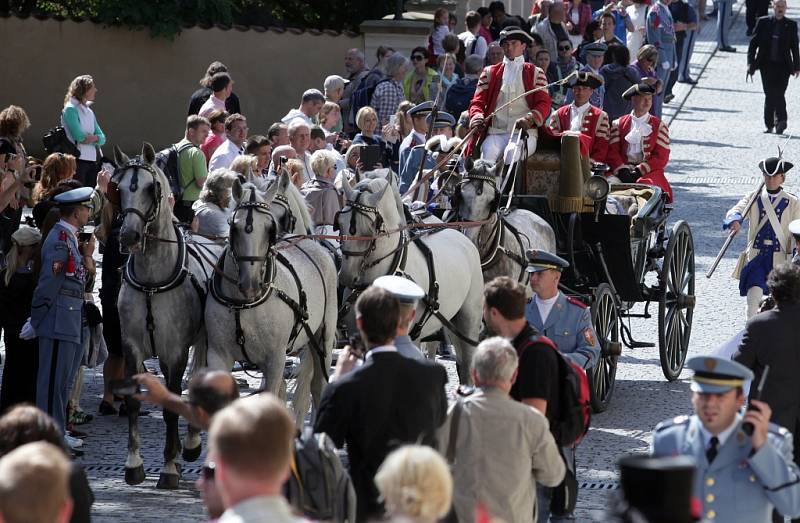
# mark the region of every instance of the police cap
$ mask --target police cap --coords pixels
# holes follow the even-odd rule
[[[92,208],[91,200],[94,190],[89,187],[82,187],[74,189],[58,194],[53,198],[57,205],[62,206],[72,206],[81,205]]]
[[[569,267],[569,263],[561,257],[546,251],[538,250],[526,250],[527,265],[526,272],[530,273],[539,272],[547,270],[556,270],[560,272],[565,268]]]
[[[415,303],[424,297],[425,293],[421,287],[409,279],[399,276],[390,275],[386,276],[382,276],[374,280],[373,286],[382,288],[390,292],[396,299],[402,303]]]
[[[778,157],[769,157],[759,162],[758,166],[764,175],[769,176],[774,176],[778,174],[784,174],[790,170],[793,166],[792,163]]]
[[[582,48],[582,52],[585,56],[589,55],[598,56],[604,56],[608,48],[606,44],[602,42],[594,42],[589,44],[588,44]]]
[[[425,101],[413,107],[408,110],[408,114],[414,118],[425,117],[431,113],[433,108],[433,101]]]
[[[433,124],[433,128],[439,128],[454,127],[456,123],[455,119],[452,115],[448,113],[443,111],[439,111],[436,115],[436,119]],[[432,113],[427,116],[427,121],[430,126],[433,114]]]
[[[691,388],[694,392],[721,394],[734,388],[743,386],[745,381],[753,379],[753,372],[738,362],[729,359],[713,356],[697,356],[689,359],[686,363],[686,367],[694,371],[694,375],[692,379]]]
[[[628,89],[622,94],[623,99],[630,100],[633,96],[638,95],[654,95],[656,91],[655,87],[645,83],[640,83],[632,86]]]

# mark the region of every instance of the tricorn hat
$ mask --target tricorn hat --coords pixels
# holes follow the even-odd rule
[[[645,83],[640,83],[632,86],[628,89],[621,95],[624,100],[630,100],[633,96],[638,95],[655,95],[656,90],[655,87]]]
[[[594,89],[596,89],[604,84],[604,78],[601,76],[590,71],[576,71],[573,75],[569,82],[569,87],[584,86]]]
[[[507,40],[517,40],[531,46],[534,42],[532,37],[528,33],[517,26],[508,26],[500,32],[499,43],[500,44]]]
[[[770,157],[760,161],[758,165],[763,174],[770,177],[779,174],[784,174],[790,170],[794,165],[780,157]]]

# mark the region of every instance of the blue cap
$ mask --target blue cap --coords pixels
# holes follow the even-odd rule
[[[433,101],[425,101],[415,106],[408,110],[408,114],[413,117],[424,117],[431,113],[434,104]]]
[[[402,303],[415,303],[425,296],[424,290],[414,282],[407,278],[392,275],[382,276],[374,280],[373,286],[382,288],[388,291]]]
[[[604,56],[608,48],[606,44],[602,42],[595,42],[588,44],[582,48],[582,52],[584,56],[589,54],[598,55],[602,55]]]
[[[691,390],[696,392],[717,394],[724,393],[734,388],[743,386],[746,380],[753,380],[753,372],[741,364],[729,359],[713,356],[697,356],[689,359],[686,363],[686,367],[694,371],[691,386]]]
[[[437,113],[435,122],[432,126],[435,128],[455,127],[456,122],[455,118],[450,114],[446,112],[440,111]],[[428,114],[427,121],[429,125],[431,124],[432,114]]]
[[[547,270],[554,270],[561,271],[565,268],[569,267],[569,263],[561,257],[546,251],[538,250],[527,250],[525,254],[528,262],[526,272],[531,273],[539,272]]]
[[[88,207],[94,207],[90,203],[94,190],[89,187],[81,187],[64,192],[57,195],[53,198],[56,203],[63,206],[80,205],[84,205]]]

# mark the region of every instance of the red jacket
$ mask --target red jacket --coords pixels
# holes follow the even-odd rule
[[[671,187],[665,176],[664,171],[669,159],[670,152],[668,127],[657,117],[650,115],[648,122],[652,129],[651,134],[645,138],[642,145],[643,161],[636,166],[640,169],[642,176],[637,182],[659,186],[667,193],[671,202],[673,195]],[[611,127],[609,146],[606,161],[610,168],[609,173],[613,174],[621,168],[629,163],[627,154],[628,143],[625,139],[631,128],[631,115],[627,114],[614,121]]]
[[[547,83],[546,74],[533,64],[524,62],[522,72],[524,90],[529,91],[535,88],[544,88],[525,97],[530,111],[526,116],[532,127],[539,127],[543,126],[550,111],[551,99],[549,92],[545,87]],[[487,117],[495,110],[502,82],[504,67],[504,62],[483,69],[479,78],[477,86],[469,107],[469,116],[472,121],[476,116]],[[473,139],[467,148],[466,154],[468,154],[476,140]],[[486,122],[487,129],[491,122]]]
[[[590,106],[583,116],[580,139],[582,156],[589,156],[592,161],[599,163],[605,163],[609,141],[609,121],[607,113],[594,106]],[[570,112],[572,104],[561,107],[550,116],[549,123],[550,134],[557,137],[563,132],[570,129],[571,121]]]
[[[583,36],[584,33],[588,24],[592,19],[592,8],[588,3],[583,2],[578,6],[579,20],[577,24],[573,24],[573,28],[569,33],[573,35]],[[565,8],[565,22],[572,22],[571,13],[574,8],[572,2],[567,1],[564,6]]]

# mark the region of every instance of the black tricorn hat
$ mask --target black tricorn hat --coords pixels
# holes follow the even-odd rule
[[[569,87],[584,86],[596,89],[604,84],[604,78],[601,76],[590,71],[576,71],[573,75],[569,82]]]
[[[696,467],[695,461],[687,456],[661,457],[652,457],[644,455],[622,457],[619,462],[620,472],[620,481],[626,502],[641,513],[649,523],[693,523],[697,521],[692,509],[693,484]]]
[[[517,26],[509,26],[500,31],[499,44],[502,44],[506,40],[517,40],[531,46],[534,42],[532,37],[525,31]]]
[[[774,176],[778,174],[784,174],[790,170],[794,165],[780,157],[769,157],[759,162],[758,166],[764,175],[769,176]]]
[[[630,100],[633,96],[638,95],[655,95],[656,90],[655,87],[645,83],[640,83],[633,85],[622,94],[622,98],[625,100]]]

